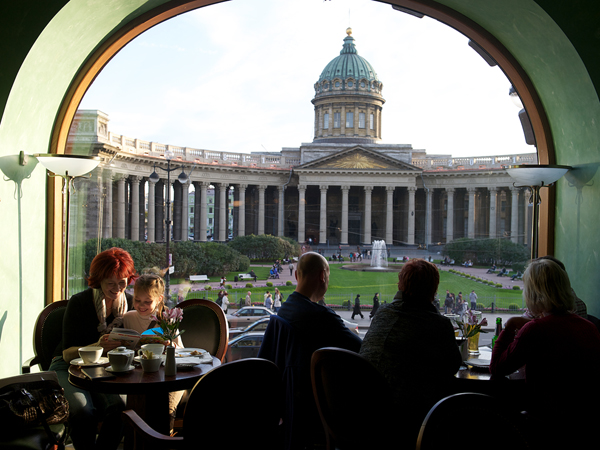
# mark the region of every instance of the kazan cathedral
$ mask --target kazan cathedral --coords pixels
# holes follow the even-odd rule
[[[509,164],[537,164],[537,154],[453,158],[447,155],[430,155],[407,144],[382,144],[383,86],[371,64],[358,54],[352,32],[349,28],[340,54],[328,63],[314,85],[314,140],[294,148],[283,148],[281,152],[239,153],[174,146],[115,134],[108,130],[109,116],[97,110],[79,110],[71,128],[69,142],[72,152],[99,155],[103,161],[88,181],[83,181],[74,198],[77,226],[83,239],[116,237],[153,242],[165,241],[167,219],[172,217],[172,239],[205,241],[211,237],[216,241],[225,241],[235,236],[268,234],[289,237],[325,250],[330,246],[368,246],[375,240],[385,240],[388,246],[414,248],[446,243],[458,238],[505,238],[520,243],[528,244],[529,194],[526,189],[515,187],[505,169]],[[167,178],[167,167],[182,167]],[[171,210],[165,210],[170,197]],[[187,176],[178,177],[182,169]]]

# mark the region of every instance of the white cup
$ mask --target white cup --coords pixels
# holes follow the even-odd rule
[[[144,344],[146,345],[142,345],[140,350],[138,350],[138,354],[139,356],[143,356],[143,352],[147,352],[149,351],[153,353],[155,355],[159,356],[163,354],[165,347],[163,344]]]
[[[78,351],[81,358],[85,364],[90,364],[97,363],[102,356],[103,348],[98,346],[88,346],[80,348]]]
[[[143,371],[149,373],[158,371],[162,362],[162,358],[160,355],[156,355],[151,358],[152,359],[141,358],[140,361]]]

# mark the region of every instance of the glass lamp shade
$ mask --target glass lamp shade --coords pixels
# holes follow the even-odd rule
[[[152,174],[149,177],[149,181],[155,184],[160,180],[160,178],[156,171],[154,170]]]
[[[76,177],[84,175],[90,172],[97,167],[101,160],[99,157],[95,156],[75,155],[53,154],[33,154],[43,166],[51,172],[59,176],[65,176]]]
[[[515,181],[515,186],[547,186],[554,183],[568,172],[571,168],[570,166],[554,165],[517,165],[515,166],[510,166],[506,171]]]

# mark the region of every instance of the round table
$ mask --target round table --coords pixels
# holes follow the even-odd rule
[[[115,373],[115,378],[103,380],[91,380],[83,374],[80,366],[73,365],[69,366],[69,382],[76,387],[86,390],[103,393],[127,395],[127,409],[132,409],[137,412],[140,417],[157,432],[168,435],[170,431],[170,426],[168,402],[168,392],[192,389],[200,378],[215,367],[221,365],[221,361],[217,357],[212,357],[212,362],[197,365],[190,369],[179,370],[175,376],[166,377],[164,373],[164,366],[160,367],[159,371],[152,373],[144,373],[140,365],[136,365],[132,371],[125,373]]]

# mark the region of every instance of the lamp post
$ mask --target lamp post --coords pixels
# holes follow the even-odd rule
[[[554,165],[514,165],[507,168],[507,173],[515,180],[513,184],[516,187],[529,187],[531,190],[531,195],[528,202],[533,205],[532,226],[531,259],[538,258],[538,242],[539,220],[539,204],[541,203],[540,190],[543,187],[549,187],[568,172],[571,168],[570,166]]]
[[[170,173],[181,168],[181,172],[178,177],[181,184],[185,184],[188,180],[189,177],[185,173],[182,166],[171,167],[171,161],[174,157],[174,153],[169,149],[164,152],[164,156],[167,162],[167,169],[159,166],[158,168],[167,172],[166,206],[166,216],[165,220],[166,230],[166,264],[167,270],[165,274],[165,294],[166,304],[170,305],[170,277],[171,257],[170,253],[171,231],[171,225],[172,225],[170,209],[171,199],[170,191],[171,187],[170,177]],[[155,163],[153,172],[149,177],[149,181],[155,184],[161,179],[156,171],[157,167]]]
[[[91,178],[89,173],[97,167],[101,160],[98,156],[94,156],[63,154],[33,154],[37,159],[48,171],[48,176],[53,177],[57,176],[63,178],[63,189],[62,189],[65,217],[63,223],[64,228],[63,233],[63,299],[69,299],[69,246],[70,212],[70,201],[71,193],[74,189],[73,184],[74,180],[78,178]]]

